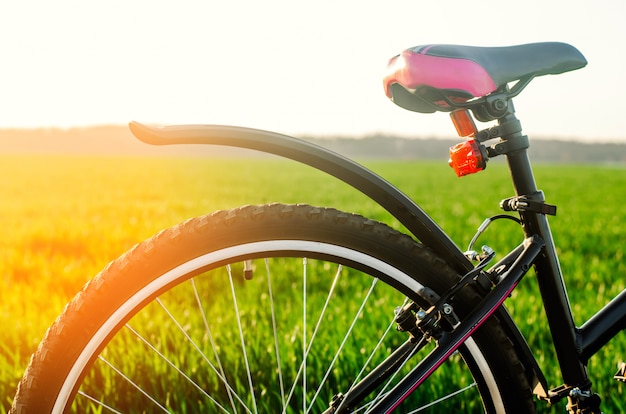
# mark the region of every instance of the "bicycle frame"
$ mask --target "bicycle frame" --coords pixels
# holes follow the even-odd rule
[[[590,384],[585,366],[589,358],[593,355],[620,331],[626,328],[626,290],[623,291],[582,326],[578,329],[575,325],[563,277],[546,215],[537,211],[519,211],[526,237],[536,235],[545,241],[543,253],[537,257],[534,263],[536,271],[537,279],[553,341],[565,385],[555,389],[547,395],[549,400],[559,399],[567,395],[574,388],[588,389]],[[545,200],[542,192],[538,190],[533,175],[527,151],[528,144],[516,144],[513,151],[505,152],[516,195],[523,196],[537,203],[543,204]],[[502,137],[503,143],[528,140],[523,136],[520,129]],[[507,115],[499,120],[499,125],[518,121],[511,110]]]
[[[442,348],[441,360],[457,348],[485,319],[493,314],[497,315],[527,368],[529,383],[533,385],[535,394],[540,398],[555,402],[569,395],[573,389],[584,391],[591,389],[586,369],[587,360],[620,331],[626,328],[626,289],[580,328],[575,325],[556,251],[545,212],[520,208],[519,212],[526,240],[534,248],[519,248],[508,254],[509,264],[508,271],[514,275],[506,277],[509,286],[501,288],[501,292],[489,292],[493,300],[478,307],[472,317]],[[272,132],[238,127],[207,125],[193,125],[152,128],[132,121],[130,128],[134,135],[144,142],[155,145],[188,144],[222,145],[247,148],[277,155],[300,162],[325,172],[343,181],[371,198],[396,218],[418,239],[445,260],[460,274],[467,274],[474,266],[443,231],[416,203],[394,186],[364,167],[333,152],[305,141]],[[517,284],[531,264],[535,266],[536,275],[554,345],[562,373],[564,385],[547,392],[547,382],[526,341],[504,307],[499,306]],[[522,196],[534,205],[544,205],[544,194],[537,189],[527,152],[528,138],[521,133],[521,127],[511,104],[508,113],[499,119],[499,126],[505,133],[496,137],[501,138],[497,154],[505,155],[511,174],[516,196]],[[426,362],[423,372],[414,375],[428,376],[430,368],[438,366],[435,360]],[[385,402],[385,407],[393,407],[394,401]]]

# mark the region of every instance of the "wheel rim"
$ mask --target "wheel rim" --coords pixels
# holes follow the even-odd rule
[[[353,381],[364,374],[355,369],[345,370],[344,350],[354,348],[354,342],[372,337],[366,346],[377,350],[357,348],[364,360],[377,361],[375,354],[387,345],[377,343],[383,332],[396,338],[405,339],[405,335],[393,332],[393,314],[387,314],[384,323],[375,327],[358,325],[376,308],[400,306],[404,297],[373,278],[369,278],[369,286],[361,292],[353,292],[354,285],[337,286],[351,276],[352,270],[340,264],[325,270],[330,282],[324,286],[329,293],[322,299],[312,295],[319,268],[328,265],[313,259],[302,259],[301,276],[305,283],[292,283],[294,289],[286,292],[285,285],[278,286],[276,281],[281,277],[270,265],[275,259],[257,259],[261,252],[266,256],[287,255],[297,252],[302,256],[319,256],[340,258],[339,262],[358,263],[400,284],[409,292],[419,291],[423,286],[406,274],[382,261],[354,250],[325,243],[287,240],[245,244],[216,251],[187,262],[169,271],[138,292],[110,317],[93,337],[74,365],[64,384],[53,412],[62,412],[82,375],[105,340],[119,327],[125,337],[118,343],[125,352],[118,353],[108,346],[93,365],[109,373],[107,378],[89,372],[86,379],[93,382],[91,388],[81,388],[76,399],[90,405],[101,398],[93,390],[109,387],[110,378],[128,378],[125,390],[134,389],[138,397],[167,412],[168,406],[146,395],[152,392],[144,383],[146,373],[139,373],[120,357],[131,353],[127,341],[133,341],[148,351],[150,360],[160,360],[161,369],[166,368],[214,407],[223,412],[255,412],[276,411],[276,405],[267,406],[267,401],[280,402],[282,412],[317,412],[327,405],[329,398],[338,390],[345,392]],[[217,277],[212,270],[190,279],[184,285],[195,311],[201,315],[202,335],[197,336],[186,328],[185,309],[178,306],[176,297],[159,296],[129,322],[126,317],[142,306],[148,298],[190,275],[218,264],[235,262],[253,256],[254,283],[265,286],[265,292],[254,300],[275,303],[276,297],[298,297],[300,316],[295,326],[280,330],[286,322],[283,314],[273,305],[269,306],[270,311],[262,317],[252,315],[257,303],[242,293],[251,281],[242,282],[241,273],[246,273],[247,265],[233,264],[224,267],[228,285],[219,295],[227,293],[234,299],[230,305],[239,322],[230,322],[234,330],[228,343],[241,350],[237,364],[245,374],[232,380],[230,373],[233,363],[215,353],[215,349],[226,349],[224,329],[215,329],[208,310],[217,306],[211,298],[209,279]],[[174,368],[181,362],[169,354],[173,339],[153,338],[154,333],[147,329],[150,317],[137,318],[141,315],[154,315],[159,313],[179,337],[177,345],[186,342],[188,350],[196,351],[198,361],[183,369]],[[500,396],[485,360],[471,337],[466,345],[480,371],[491,395]],[[333,352],[327,347],[312,349],[328,341],[327,336],[331,330],[320,331],[329,321],[342,327],[348,334],[341,334]],[[279,389],[267,387],[257,365],[258,359],[275,359],[272,377]],[[460,400],[469,400],[469,394],[477,394],[473,380],[459,376],[459,382],[450,393],[462,392]],[[206,391],[213,386],[199,379],[195,368],[209,373],[221,390],[219,400]],[[329,312],[333,305],[355,302],[342,323],[335,321],[343,314]],[[254,328],[274,331],[264,338],[262,354],[252,340],[259,335]],[[328,365],[321,369],[314,363],[323,356]],[[297,351],[286,351],[284,342],[291,342]],[[406,412],[430,408],[420,403]],[[329,391],[319,384],[320,378],[331,384]],[[142,366],[148,364],[140,359],[131,364]],[[497,410],[503,403],[497,399],[493,403]],[[278,331],[290,333],[291,337],[279,336]],[[102,407],[114,409],[113,404],[102,403]],[[225,379],[240,385],[225,385]],[[166,400],[177,396],[166,393]],[[299,313],[289,308],[284,313]],[[333,385],[340,380],[345,382],[339,386]],[[442,404],[450,404],[450,399],[445,399]],[[252,330],[252,334],[243,332],[248,328]],[[350,295],[361,296],[357,301]],[[445,398],[443,394],[433,399]],[[194,352],[186,352],[185,358]],[[277,394],[269,399],[271,393]]]

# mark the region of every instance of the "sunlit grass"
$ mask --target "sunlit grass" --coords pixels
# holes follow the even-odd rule
[[[358,213],[399,226],[387,213],[354,190],[309,168],[274,159],[252,159],[246,160],[71,157],[1,156],[0,162],[1,183],[0,223],[4,233],[0,243],[0,275],[3,288],[0,321],[4,328],[0,337],[0,394],[4,410],[10,405],[15,386],[44,331],[78,289],[110,261],[138,242],[187,218],[220,209],[269,202],[302,202],[331,206]],[[540,166],[535,169],[539,185],[547,194],[547,202],[558,205],[558,216],[550,219],[577,322],[582,322],[623,289],[626,266],[623,260],[626,211],[623,207],[626,170],[612,167]],[[464,248],[476,228],[487,215],[499,214],[498,201],[512,195],[508,181],[508,173],[502,164],[491,164],[486,172],[458,180],[444,163],[394,163],[369,163],[376,171],[408,193]],[[506,304],[521,326],[553,386],[560,384],[535,285],[529,276]],[[619,412],[624,388],[611,379],[626,343],[622,334],[589,363],[596,389],[608,395],[604,411]],[[522,236],[512,222],[496,223],[479,241],[503,253],[517,244]]]

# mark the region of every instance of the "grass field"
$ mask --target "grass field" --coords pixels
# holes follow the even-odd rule
[[[0,220],[3,236],[0,240],[0,272],[2,284],[0,351],[0,413],[10,406],[15,386],[43,333],[75,292],[110,261],[138,242],[187,218],[220,209],[269,202],[301,202],[335,207],[357,213],[398,226],[385,211],[354,190],[312,169],[281,160],[267,159],[224,160],[191,158],[180,159],[166,158],[0,156],[1,191]],[[625,189],[626,169],[619,166],[537,166],[536,177],[549,203],[559,206],[559,214],[551,220],[576,320],[581,323],[625,287],[626,266],[623,260],[626,229]],[[498,202],[511,194],[507,172],[502,164],[491,164],[486,172],[458,180],[444,163],[370,162],[369,166],[413,197],[463,249],[484,217],[499,213]],[[536,287],[531,277],[526,278],[506,305],[520,325],[552,386],[560,385],[556,362],[541,311]],[[596,389],[606,397],[605,412],[623,412],[624,386],[612,380],[617,363],[625,357],[626,336],[620,335],[589,362]],[[520,241],[520,232],[511,222],[498,222],[479,240],[504,253]]]

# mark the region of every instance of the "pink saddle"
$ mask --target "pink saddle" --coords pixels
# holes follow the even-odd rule
[[[554,42],[544,42],[505,47],[480,47],[438,44],[417,46],[404,51],[390,60],[388,68],[388,74],[384,79],[385,94],[395,103],[408,110],[427,113],[453,110],[448,102],[465,102],[474,98],[479,98],[506,87],[508,83],[522,80],[527,81],[537,76],[562,73],[580,68],[586,65],[587,61],[579,51],[569,44]]]

